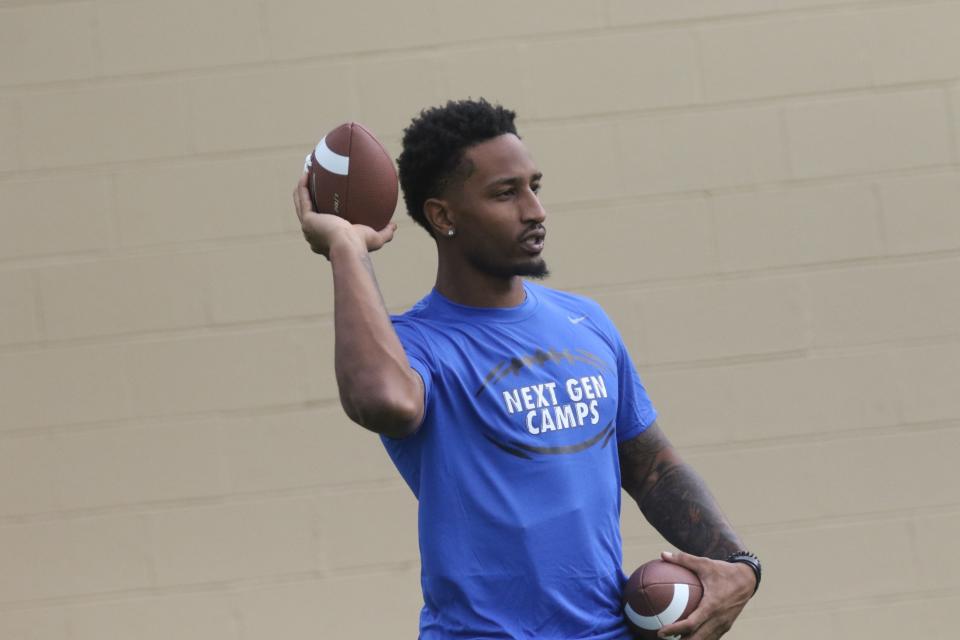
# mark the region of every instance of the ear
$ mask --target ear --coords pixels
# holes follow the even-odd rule
[[[436,238],[448,236],[448,232],[456,227],[453,213],[450,209],[447,201],[439,198],[429,198],[424,203],[423,208],[424,214]]]

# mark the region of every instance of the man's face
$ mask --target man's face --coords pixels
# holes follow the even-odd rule
[[[547,266],[541,255],[544,246],[546,213],[539,200],[541,174],[520,139],[512,134],[505,134],[469,148],[464,155],[464,163],[470,171],[466,178],[449,188],[448,203],[455,220],[457,242],[471,266],[487,274],[500,277],[525,276],[540,278],[548,276]]]

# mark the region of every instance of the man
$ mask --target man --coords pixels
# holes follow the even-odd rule
[[[335,296],[335,365],[341,402],[350,419],[381,435],[389,455],[418,499],[424,604],[420,622],[421,638],[629,639],[619,600],[624,582],[619,528],[620,486],[633,497],[650,523],[682,553],[663,556],[698,573],[706,591],[699,607],[684,621],[666,626],[660,633],[709,640],[724,635],[759,584],[759,563],[743,547],[698,475],[681,461],[656,423],[656,414],[615,327],[597,303],[523,280],[546,277],[544,211],[538,196],[542,175],[515,130],[513,112],[482,100],[453,102],[421,113],[405,132],[398,170],[408,212],[437,241],[438,265],[435,289],[405,314],[390,319],[383,305],[368,254],[391,240],[396,226],[379,231],[312,210],[304,178],[293,194],[304,234],[314,251],[327,257],[332,265]]]

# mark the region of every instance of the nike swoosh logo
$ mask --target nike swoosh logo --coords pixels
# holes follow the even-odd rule
[[[573,324],[578,324],[586,319],[586,316],[572,317],[568,316],[568,320]]]

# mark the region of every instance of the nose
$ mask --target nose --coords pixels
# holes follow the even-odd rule
[[[538,194],[531,189],[526,189],[522,204],[522,214],[524,223],[541,224],[546,220],[547,215],[546,211],[541,202]]]

